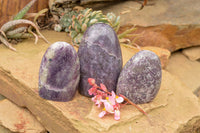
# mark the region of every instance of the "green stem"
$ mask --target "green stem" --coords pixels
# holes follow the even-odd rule
[[[7,35],[7,37],[11,39],[24,38],[24,39],[33,37],[33,35],[29,33],[17,33],[13,35]]]
[[[125,31],[122,33],[118,35],[119,40],[120,39],[123,38],[128,34],[136,30],[136,28],[134,27],[130,29]]]
[[[32,22],[36,23],[36,19],[37,20],[39,16],[48,11],[48,9],[46,8],[44,9],[43,9],[37,13],[35,17],[34,16],[34,21]]]
[[[31,21],[23,19],[18,19],[20,20],[16,20],[10,21],[3,25],[0,30],[4,32],[5,32],[11,28],[9,27],[12,27],[16,25],[23,24],[28,24],[34,27],[36,31],[42,38],[45,42],[49,43],[47,39],[41,34],[37,26]]]
[[[20,27],[14,30],[10,31],[9,30],[6,34],[7,36],[11,36],[18,33],[25,31],[27,28],[28,27]]]
[[[37,0],[33,0],[29,2],[19,13],[15,16],[13,20],[15,20],[22,19],[27,12],[28,12],[30,8]]]

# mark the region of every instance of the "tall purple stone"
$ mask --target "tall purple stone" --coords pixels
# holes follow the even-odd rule
[[[78,55],[80,60],[80,71],[81,75],[80,76],[80,80],[79,91],[82,95],[89,96],[88,91],[91,87],[88,83],[88,78],[93,78],[95,79],[97,84],[99,85],[101,83],[105,84],[109,91],[113,90],[114,91],[116,90],[116,86],[118,78],[119,75],[122,68],[122,58],[121,49],[119,43],[119,41],[115,32],[109,25],[102,23],[97,23],[88,28],[85,32],[78,51]]]
[[[117,94],[121,94],[125,96],[130,99],[133,103],[138,104],[147,103],[153,100],[157,94],[160,88],[162,75],[161,66],[159,58],[156,54],[152,52],[147,50],[143,50],[135,54],[125,65],[121,73],[120,74],[117,85]]]
[[[49,47],[43,57],[41,62],[39,74],[39,94],[42,98],[55,101],[67,101],[71,100],[74,96],[79,82],[80,76],[80,65],[78,56],[74,48],[69,44],[65,42],[56,42]]]

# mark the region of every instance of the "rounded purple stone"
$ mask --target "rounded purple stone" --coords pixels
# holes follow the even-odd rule
[[[78,55],[80,60],[80,71],[81,75],[80,76],[80,80],[79,91],[82,95],[89,96],[88,91],[91,87],[88,82],[88,78],[93,78],[95,79],[97,84],[99,85],[101,83],[105,84],[108,90],[111,91],[111,90],[115,91],[118,78],[119,75],[122,68],[122,58],[121,49],[119,43],[119,41],[115,32],[109,25],[102,23],[97,23],[88,28],[84,34],[78,51]]]
[[[39,94],[42,98],[55,101],[67,101],[71,100],[74,96],[79,82],[80,76],[80,65],[78,56],[74,48],[69,44],[65,42],[57,42],[53,44],[47,49],[47,50],[44,55],[41,62],[39,74]]]
[[[160,88],[162,75],[160,59],[159,58],[156,54],[152,52],[147,50],[143,50],[135,54],[125,65],[121,73],[120,74],[117,85],[117,94],[121,94],[125,96],[133,102],[133,103],[138,104],[147,103],[153,100],[157,94]]]

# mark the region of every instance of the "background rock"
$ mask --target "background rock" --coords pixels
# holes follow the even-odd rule
[[[192,1],[184,0],[175,1],[173,0],[161,0],[157,1],[153,1],[148,1],[148,5],[141,10],[139,10],[140,4],[135,1],[128,1],[117,4],[107,7],[103,8],[104,13],[113,12],[117,15],[121,15],[121,24],[125,29],[130,27],[134,25],[138,25],[138,30],[134,33],[143,33],[140,38],[135,42],[141,46],[155,46],[168,49],[172,52],[183,48],[200,45],[200,13],[199,15],[200,10],[199,6],[200,2],[199,0],[190,0]]]
[[[183,50],[182,53],[192,61],[194,61],[200,59],[200,48],[198,45],[197,47],[193,47],[189,48]]]
[[[196,61],[192,61],[185,57],[180,51],[173,54],[172,55],[169,61],[169,63],[166,69],[168,71],[179,78],[188,88],[189,89],[193,92],[194,91],[200,87],[200,81],[199,83],[200,75],[200,62]]]
[[[157,47],[148,46],[146,47],[140,47],[142,51],[143,50],[149,50],[153,52],[160,58],[161,64],[161,65],[163,69],[167,66],[169,58],[171,54],[169,50]],[[139,52],[139,49],[130,45],[122,44],[120,44],[124,47],[128,48],[132,50],[132,56],[130,57],[125,58],[128,59],[129,59],[138,52]],[[126,50],[128,50],[127,48]],[[124,55],[126,55],[125,53]]]

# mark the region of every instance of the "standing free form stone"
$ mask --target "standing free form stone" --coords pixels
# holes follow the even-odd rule
[[[41,62],[39,74],[39,94],[42,98],[55,101],[67,101],[71,100],[74,96],[79,82],[80,76],[80,65],[78,56],[74,48],[69,44],[65,42],[56,42],[49,47],[43,57]]]
[[[153,100],[157,94],[160,88],[162,75],[161,66],[161,64],[158,56],[154,53],[150,51],[146,50],[142,50],[134,55],[125,65],[121,73],[120,74],[117,85],[117,94],[121,94],[125,96],[133,102],[133,103],[138,104],[147,103]]]
[[[88,82],[88,78],[93,78],[95,79],[97,84],[103,83],[107,87],[108,91],[112,91],[111,90],[115,91],[118,78],[119,75],[122,68],[122,58],[121,49],[119,43],[119,41],[115,32],[109,25],[102,23],[97,23],[88,28],[85,32],[79,47],[78,54],[80,61],[80,74],[81,72],[80,78],[80,82],[79,91],[81,94],[89,97],[88,91],[91,87]]]

